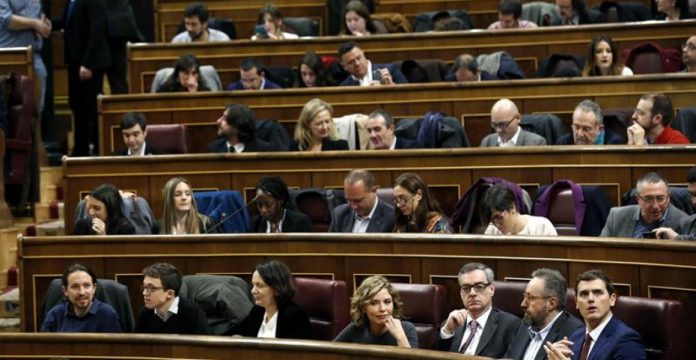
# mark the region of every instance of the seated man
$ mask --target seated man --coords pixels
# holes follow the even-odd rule
[[[689,139],[683,134],[670,126],[674,113],[672,104],[670,99],[663,94],[655,93],[645,94],[639,100],[632,117],[633,124],[627,128],[628,145],[667,144],[690,144]]]
[[[623,139],[604,127],[603,120],[602,110],[598,103],[591,100],[584,100],[576,106],[572,116],[572,133],[561,136],[556,142],[556,145],[593,145],[624,144]]]
[[[229,41],[230,39],[228,35],[221,31],[214,29],[208,27],[208,11],[207,6],[203,3],[192,3],[185,9],[184,18],[184,23],[187,31],[178,34],[172,39],[172,43],[191,42],[202,42]]]
[[[144,115],[139,112],[129,112],[124,114],[120,123],[120,127],[124,142],[125,148],[116,151],[113,155],[120,156],[137,156],[162,154],[162,152],[147,145],[145,140],[147,136],[147,121]]]
[[[637,192],[636,196],[638,204],[611,208],[605,225],[599,236],[609,237],[655,238],[654,230],[660,227],[668,227],[674,229],[680,229],[680,222],[688,216],[682,211],[670,204],[670,195],[667,180],[657,173],[652,172],[644,174],[637,182],[636,187]]]
[[[380,84],[385,85],[401,84],[408,82],[398,66],[391,64],[374,64],[366,58],[363,50],[359,48],[357,44],[353,42],[347,42],[340,45],[338,56],[340,63],[344,70],[350,74],[344,81],[340,83],[340,86],[367,86]]]
[[[489,25],[488,30],[490,30],[524,28],[534,28],[539,27],[534,22],[522,19],[520,17],[522,13],[522,5],[520,0],[500,0],[498,7],[498,21],[495,22]]]
[[[374,176],[366,170],[358,169],[353,169],[346,177],[344,181],[344,188],[347,204],[343,204],[336,207],[333,211],[333,216],[329,228],[329,232],[361,233],[384,232],[393,232],[395,221],[395,216],[394,209],[391,205],[379,200],[377,196],[377,191],[379,187],[376,183]]]
[[[276,89],[281,89],[282,87],[266,78],[265,70],[263,70],[263,66],[254,58],[246,58],[240,66],[240,80],[229,85],[226,89],[229,90],[253,90]]]
[[[601,12],[593,9],[588,9],[585,0],[555,0],[556,5],[563,25],[577,25],[601,23],[604,22]]]
[[[481,142],[480,147],[494,147],[498,146],[502,147],[546,145],[546,140],[539,135],[523,130],[519,125],[521,116],[516,105],[510,99],[501,99],[494,104],[491,110],[491,126],[495,132],[486,136]]]
[[[695,35],[688,38],[686,42],[681,46],[682,54],[682,58],[685,68],[681,72],[696,73],[696,35]]]
[[[209,333],[206,316],[202,309],[194,302],[185,298],[178,296],[182,281],[182,273],[170,263],[156,263],[146,267],[143,271],[144,276],[142,290],[145,305],[137,317],[135,331],[137,333],[156,333],[204,335]]]
[[[298,211],[289,208],[290,198],[287,184],[279,177],[262,177],[256,187],[255,199],[259,214],[253,217],[250,222],[250,231],[257,233],[278,233],[301,232],[313,232],[313,226],[310,218],[306,215]]]
[[[275,151],[271,144],[255,137],[256,128],[256,122],[254,113],[245,105],[241,104],[231,104],[226,108],[221,117],[217,119],[218,133],[219,138],[208,144],[208,152],[219,153],[231,152],[231,153],[254,152],[262,152]]]
[[[480,69],[478,62],[475,57],[469,54],[461,54],[455,59],[452,67],[445,78],[446,81],[469,82],[473,82],[495,80],[499,80],[496,76],[484,70]]]
[[[679,231],[676,231],[668,227],[661,227],[655,230],[657,238],[664,239],[691,240],[696,240],[696,213],[683,219],[680,225]],[[687,177],[687,188],[691,201],[692,206],[696,209],[696,165],[689,170]]]
[[[646,359],[645,349],[639,334],[620,320],[613,316],[611,308],[614,306],[617,296],[611,279],[600,270],[589,270],[579,275],[575,288],[577,308],[584,319],[585,326],[578,329],[569,337],[570,343],[566,340],[553,344],[549,342],[543,346],[550,360],[569,360],[572,350],[572,359],[621,359],[642,360]]]
[[[381,108],[372,112],[368,117],[366,127],[372,147],[372,149],[383,150],[408,149],[419,148],[419,144],[413,140],[397,137],[394,133],[395,126],[394,121],[390,114]]]
[[[47,314],[40,328],[40,332],[84,332],[117,333],[122,332],[119,317],[111,305],[101,302],[95,298],[97,283],[97,278],[94,271],[79,263],[75,263],[68,266],[62,275],[62,289],[65,299],[53,307]]]

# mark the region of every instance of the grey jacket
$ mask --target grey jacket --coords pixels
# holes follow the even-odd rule
[[[546,145],[546,140],[539,135],[521,129],[517,141],[516,146],[527,146]],[[498,141],[499,137],[497,133],[493,133],[486,136],[481,142],[480,147],[494,147],[498,146]]]
[[[633,237],[633,233],[637,217],[640,211],[640,205],[629,205],[627,206],[611,208],[605,225],[601,232],[600,236],[605,237]],[[671,228],[678,232],[680,231],[680,222],[688,215],[671,204],[670,203],[664,223],[660,226]]]

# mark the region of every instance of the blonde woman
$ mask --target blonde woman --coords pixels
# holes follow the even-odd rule
[[[165,185],[163,191],[163,200],[164,202],[160,233],[163,234],[196,234],[207,233],[212,226],[211,220],[205,215],[199,213],[192,193],[192,189],[189,182],[184,178],[176,177],[169,180]]]
[[[417,332],[414,325],[410,322],[401,320],[403,305],[400,301],[399,294],[384,276],[371,276],[364,280],[352,296],[350,313],[352,321],[333,341],[344,342],[396,346],[406,348],[418,348],[418,341]]]
[[[338,139],[332,116],[332,106],[320,99],[315,98],[307,102],[302,110],[295,128],[294,140],[290,146],[290,151],[308,151],[315,152],[337,150],[349,150],[347,141]]]

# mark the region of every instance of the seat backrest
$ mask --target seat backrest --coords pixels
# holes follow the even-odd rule
[[[615,134],[625,139],[627,127],[630,126],[632,120],[631,119],[634,109],[630,108],[616,108],[614,109],[603,109],[602,112],[603,117],[603,121],[605,128],[611,131]]]
[[[467,10],[461,10],[438,11],[432,11],[419,13],[415,19],[415,22],[413,26],[413,32],[423,32],[430,31],[434,29],[435,22],[445,20],[452,17],[458,18],[461,22],[462,28],[457,30],[473,29],[474,27],[470,17],[466,11]]]
[[[283,19],[283,25],[284,31],[296,34],[301,37],[315,37],[321,35],[320,30],[319,21],[316,19],[304,17],[287,17]]]
[[[154,148],[168,154],[184,154],[188,152],[188,146],[187,133],[183,124],[153,124],[147,126],[146,142]]]
[[[265,73],[269,80],[279,85],[283,88],[292,88],[295,82],[295,72],[291,67],[282,65],[274,65],[264,67]]]
[[[7,122],[5,146],[5,166],[6,170],[4,181],[6,185],[22,185],[29,181],[30,170],[30,156],[33,146],[33,125],[35,109],[34,90],[33,78],[13,72],[5,82],[9,89],[7,105]]]
[[[641,52],[634,57],[632,62],[626,65],[633,70],[634,74],[643,74],[664,73],[663,63],[662,56],[657,52]]]
[[[493,303],[494,307],[522,318],[524,316],[524,312],[521,306],[527,284],[527,282],[517,281],[494,281],[495,289]]]
[[[182,280],[180,295],[197,303],[205,313],[208,321],[208,326],[212,334],[219,335],[240,322],[247,316],[253,306],[249,287],[245,280],[235,276],[211,275],[185,275]]]
[[[524,114],[521,118],[520,125],[523,129],[537,134],[545,138],[547,144],[555,144],[556,140],[566,132],[562,121],[555,114]]]
[[[309,316],[312,329],[312,338],[318,340],[331,340],[336,337],[341,330],[350,323],[349,313],[350,309],[349,298],[346,285],[344,281],[339,281],[300,277],[295,277],[296,294],[292,300]]]
[[[328,230],[331,219],[331,210],[326,199],[324,189],[303,189],[299,191],[291,191],[291,197],[299,211],[309,216],[313,224],[314,232],[327,232]]]
[[[696,107],[684,107],[679,110],[676,116],[672,121],[671,126],[675,129],[683,133],[692,143],[696,143]]]
[[[379,188],[377,191],[377,196],[379,200],[389,205],[393,205],[394,198],[393,189],[393,188],[389,187],[387,188]]]
[[[552,194],[550,199],[548,219],[549,219],[556,229],[559,235],[573,236],[577,235],[577,227],[575,223],[575,207],[573,195],[571,189],[563,189]]]
[[[223,190],[219,191],[197,191],[193,194],[199,212],[206,215],[212,219],[213,226],[218,226],[215,232],[224,233],[245,233],[249,232],[249,220],[248,213],[240,192],[228,190]],[[222,220],[223,224],[218,225]]]
[[[404,319],[411,322],[415,325],[418,335],[420,349],[429,349],[437,341],[440,328],[440,326],[447,317],[447,309],[446,305],[447,299],[446,290],[444,286],[439,284],[417,284],[391,283],[395,290],[399,292],[400,298],[404,305],[403,310]]]

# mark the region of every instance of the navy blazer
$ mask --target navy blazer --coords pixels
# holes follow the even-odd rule
[[[626,144],[626,140],[613,132],[605,128],[604,140],[603,145],[615,144]],[[555,145],[574,145],[574,138],[572,133],[570,133],[562,136],[557,139]]]
[[[397,135],[396,140],[395,149],[414,149],[419,148],[421,147],[419,143],[417,141],[398,136]]]
[[[395,221],[395,212],[393,207],[383,201],[377,200],[377,207],[370,221],[366,230],[367,233],[388,232],[393,232]],[[333,211],[333,216],[329,228],[329,232],[351,233],[355,217],[355,213],[348,204],[343,204],[336,207]]]
[[[401,71],[399,67],[393,64],[374,64],[373,62],[372,67],[373,70],[378,70],[384,68],[388,69],[392,77],[393,82],[396,84],[404,84],[409,82]],[[355,80],[350,74],[339,86],[359,86],[360,82]]]
[[[157,155],[166,154],[158,149],[157,149],[150,146],[146,143],[145,144],[145,150],[144,155]],[[118,150],[117,150],[112,154],[115,156],[128,156],[128,148],[122,148]]]
[[[276,151],[271,144],[263,140],[259,139],[255,139],[255,140],[245,143],[244,153],[251,152],[269,152]],[[227,139],[223,138],[219,138],[208,144],[207,148],[208,152],[215,153],[228,153]]]
[[[271,81],[267,78],[265,78],[264,88],[259,90],[277,89],[281,89],[283,88],[279,85]],[[246,90],[243,85],[240,79],[239,81],[232,83],[231,84],[227,86],[226,90]]]
[[[288,209],[287,210],[282,226],[281,233],[300,232],[313,232],[313,225],[310,218],[306,215],[300,212]],[[250,220],[250,231],[254,233],[266,233],[267,225],[263,217],[256,215]]]
[[[588,356],[587,360],[617,360],[621,359],[642,360],[646,359],[644,347],[640,335],[613,315],[608,324],[601,333]],[[579,359],[584,342],[586,327],[584,326],[575,331],[568,339],[573,342],[572,350],[574,353],[573,360]]]
[[[502,358],[506,353],[510,345],[513,341],[516,333],[522,323],[520,319],[514,315],[508,313],[493,307],[490,313],[474,355],[496,358]],[[437,343],[437,348],[444,351],[459,352],[459,350],[465,330],[465,326],[460,326],[455,331],[454,336],[448,339],[439,339]]]
[[[278,316],[276,328],[276,338],[305,339],[311,339],[311,326],[309,316],[292,301],[288,301],[278,307]],[[239,335],[249,337],[257,337],[265,313],[265,309],[255,304],[245,319],[224,333],[224,335]]]
[[[347,141],[342,139],[332,140],[325,137],[322,141],[322,147],[321,151],[347,150],[349,150],[349,146]],[[300,151],[298,143],[294,140],[291,140],[289,151]]]
[[[547,341],[554,343],[561,340],[565,337],[571,335],[574,331],[583,326],[583,322],[575,317],[564,311],[553,324],[549,332],[543,341],[544,345]],[[529,331],[527,326],[521,325],[518,330],[513,343],[511,344],[505,357],[517,360],[522,360],[531,341]],[[547,360],[547,355],[542,345],[534,358],[536,360]]]

